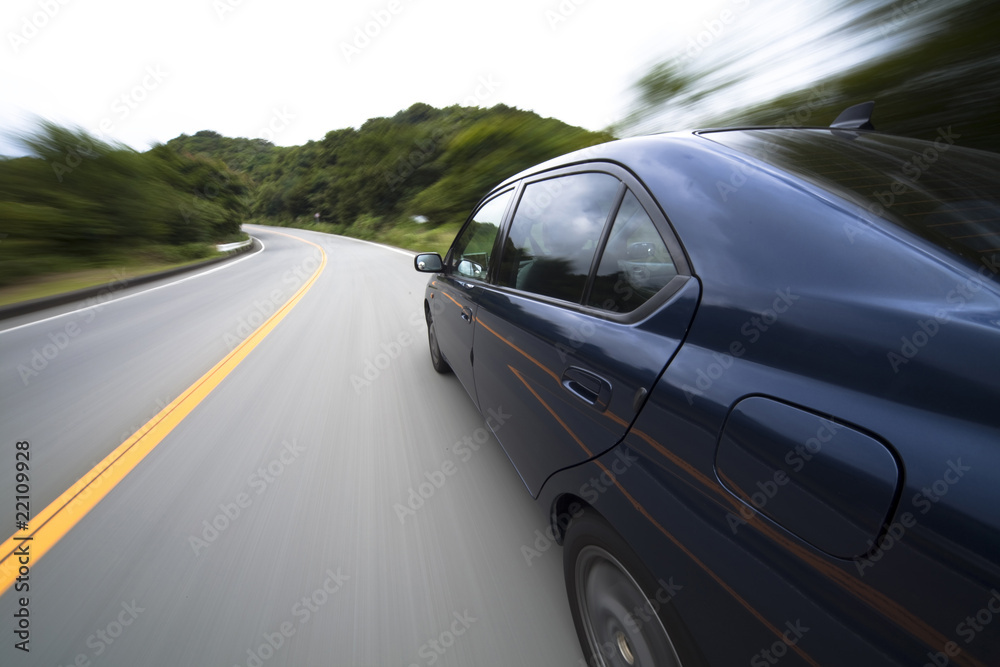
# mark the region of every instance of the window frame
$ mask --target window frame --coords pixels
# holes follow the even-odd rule
[[[513,203],[517,198],[517,186],[508,186],[496,192],[491,192],[481,199],[463,224],[445,255],[443,263],[443,274],[453,277],[457,280],[482,282],[486,283],[491,282],[495,271],[495,267],[498,263],[495,259],[499,258],[498,252],[502,247],[502,241],[505,237],[505,231],[508,219],[511,213]],[[492,246],[490,265],[487,269],[487,274],[485,278],[477,278],[458,273],[452,266],[452,261],[456,244],[472,223],[479,212],[493,201],[511,192],[511,197],[504,208],[499,221],[498,230]]]
[[[591,265],[588,270],[582,293],[580,304],[589,292],[593,277],[598,265],[609,230],[627,189],[624,185],[621,178],[616,175],[601,169],[589,168],[578,168],[565,172],[561,169],[545,172],[542,177],[527,177],[519,181],[515,198],[516,204],[507,211],[505,223],[501,230],[501,241],[498,252],[502,252],[513,226],[514,220],[527,186],[572,175],[578,175],[590,173],[605,174],[617,179],[619,184],[595,247]],[[496,271],[491,273],[489,282],[492,286],[513,290],[523,294],[528,294],[563,304],[573,304],[574,302],[506,286],[499,285],[499,273],[505,258],[501,255],[496,263]]]
[[[641,210],[645,213],[664,245],[674,264],[675,275],[652,296],[638,306],[627,312],[633,312],[640,309],[648,302],[654,299],[666,288],[671,285],[671,281],[681,273],[678,269],[675,254],[655,220],[634,190],[628,187],[623,181],[621,190],[612,214],[607,221],[599,243],[581,301],[581,304],[593,309],[608,312],[617,313],[618,311],[610,310],[596,306],[589,305],[591,294],[612,232],[627,198],[630,193],[634,196]]]
[[[505,212],[494,253],[502,252],[527,185],[564,176],[587,173],[605,173],[618,179],[621,185],[601,232],[580,302],[567,301],[498,284],[500,268],[505,260],[501,253],[492,264],[486,278],[490,288],[499,292],[517,295],[615,322],[632,323],[646,318],[665,303],[692,278],[688,257],[665,213],[638,177],[618,163],[600,160],[564,166],[528,175],[518,180],[515,185],[515,192]],[[631,311],[623,313],[586,305],[585,301],[590,293],[612,227],[628,191],[633,193],[658,232],[673,260],[677,274],[650,299]]]

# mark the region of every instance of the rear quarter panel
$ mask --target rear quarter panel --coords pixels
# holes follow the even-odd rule
[[[987,606],[1000,582],[1000,516],[996,477],[1000,464],[1000,307],[992,268],[968,269],[842,201],[705,142],[691,140],[629,158],[635,172],[657,197],[685,247],[703,292],[698,312],[682,348],[666,370],[622,446],[637,462],[598,493],[594,507],[609,517],[660,577],[677,573],[691,583],[675,600],[712,664],[753,664],[797,620],[810,629],[788,652],[782,664],[933,664],[934,659],[969,665],[1000,663],[1000,625],[975,631],[965,621]],[[832,558],[755,511],[744,525],[731,520],[746,506],[720,483],[715,470],[716,449],[727,414],[737,401],[751,394],[771,397],[859,428],[883,441],[902,466],[898,494],[883,536],[855,558]],[[553,503],[606,473],[599,460],[556,476],[543,491],[542,502]]]

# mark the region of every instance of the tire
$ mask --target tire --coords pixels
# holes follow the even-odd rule
[[[428,337],[431,361],[434,369],[441,374],[446,374],[451,372],[451,368],[442,356],[437,339],[433,321],[429,313],[427,313]]]
[[[588,509],[569,525],[564,543],[564,575],[574,622],[587,665],[603,667],[687,667],[701,663],[686,646],[693,646],[675,610],[668,600],[673,591],[665,592],[662,585],[656,583],[635,553],[610,525],[594,511]]]

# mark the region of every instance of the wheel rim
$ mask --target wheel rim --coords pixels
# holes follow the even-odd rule
[[[587,546],[578,553],[576,572],[577,597],[580,615],[585,627],[588,641],[596,664],[607,667],[680,667],[680,662],[668,634],[655,611],[659,604],[653,605],[624,566],[606,550],[596,546]]]

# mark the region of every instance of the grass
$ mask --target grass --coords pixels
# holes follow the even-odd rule
[[[347,227],[304,219],[299,219],[293,221],[280,223],[284,226],[345,236],[372,241],[419,252],[437,252],[444,256],[454,239],[459,229],[459,225],[443,224],[439,225],[421,224],[410,221],[402,221],[390,226],[375,226],[362,220]],[[277,224],[273,221],[261,220],[259,224]]]
[[[161,258],[141,257],[121,261],[113,265],[77,270],[61,271],[32,276],[15,284],[0,287],[0,306],[51,296],[80,289],[113,283],[119,280],[129,279],[170,269],[194,264],[222,254],[217,252],[193,259],[188,259],[181,261],[165,261]]]
[[[421,224],[410,222],[406,222],[397,225],[379,235],[383,238],[375,239],[380,242],[420,252],[437,252],[443,257],[454,240],[459,229],[458,225],[443,225],[432,227],[427,224]]]

